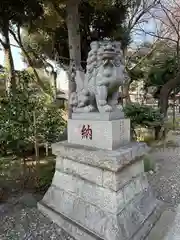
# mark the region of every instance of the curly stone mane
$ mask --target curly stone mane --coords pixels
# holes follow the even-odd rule
[[[88,83],[90,79],[95,76],[95,71],[97,67],[97,51],[93,49],[92,48],[88,55],[87,61],[86,74],[86,80]]]
[[[86,71],[85,78],[83,82],[83,88],[76,92],[76,96],[78,100],[78,105],[76,106],[72,98],[71,104],[74,108],[73,111],[76,112],[93,112],[91,111],[100,112],[108,112],[115,111],[118,107],[119,87],[123,85],[125,78],[124,74],[125,72],[125,68],[123,59],[123,55],[120,47],[120,43],[112,41],[103,41],[99,42],[91,42],[91,49],[88,55]]]

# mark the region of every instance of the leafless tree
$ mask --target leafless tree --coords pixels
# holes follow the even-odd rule
[[[131,36],[132,35],[136,35],[140,33],[142,34],[142,30],[141,30],[145,24],[147,24],[150,20],[152,18],[151,15],[157,9],[159,5],[159,0],[129,0],[129,4],[130,6],[126,22],[126,27],[128,32],[127,34]],[[131,79],[129,79],[129,80],[123,88],[123,96],[125,100],[125,104],[126,103],[130,102],[129,89],[131,83]],[[127,48],[123,49],[124,56],[125,56],[127,60],[127,57],[128,45]],[[147,54],[148,57],[151,52],[152,52],[152,49],[151,48]],[[126,62],[126,66],[128,65],[128,61],[131,59],[129,57],[128,60]],[[138,66],[141,63],[137,63]],[[146,56],[143,57],[146,58]],[[134,65],[133,68],[135,67]]]
[[[150,12],[151,17],[155,19],[157,24],[155,30],[151,32],[147,32],[143,29],[140,30],[151,36],[156,37],[156,39],[162,40],[166,40],[168,44],[167,43],[167,47],[172,47],[170,46],[174,45],[176,49],[175,54],[177,58],[177,66],[179,66],[180,53],[179,49],[180,45],[180,1],[178,0],[160,0],[159,5],[154,12]],[[180,70],[180,68],[179,68],[175,77],[171,79],[165,84],[162,86],[160,94],[160,107],[162,112],[166,117],[168,105],[168,98],[172,91],[174,91],[177,86],[179,86]]]

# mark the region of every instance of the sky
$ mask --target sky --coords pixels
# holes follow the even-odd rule
[[[25,63],[23,63],[21,55],[21,51],[20,48],[14,47],[12,47],[12,53],[14,61],[15,69],[17,70],[21,70],[25,68],[27,68],[26,67]],[[62,89],[66,91],[68,90],[67,78],[66,73],[62,70],[61,70],[58,75],[57,82],[57,87]],[[141,33],[133,35],[133,42],[135,45],[145,41],[151,41],[152,39],[151,37],[146,34],[142,32]],[[146,32],[150,31],[150,32],[154,31],[155,27],[156,27],[155,23],[153,19],[150,19],[148,23],[143,26],[143,28]],[[0,64],[3,65],[4,61],[4,55],[2,50],[0,50]],[[15,41],[11,38],[11,44],[17,45]]]
[[[12,53],[14,61],[16,71],[17,70],[21,70],[26,67],[22,60],[21,56],[21,52],[19,48],[15,47],[12,47]],[[4,54],[2,50],[0,52],[0,64],[3,65],[4,65]],[[15,41],[14,42],[12,38],[9,40],[11,40],[11,44],[17,45]]]

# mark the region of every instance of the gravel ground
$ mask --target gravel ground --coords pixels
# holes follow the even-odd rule
[[[180,147],[169,147],[169,148],[162,149],[164,148],[154,150],[153,153],[150,154],[150,158],[156,163],[156,169],[155,173],[151,174],[148,174],[148,178],[149,182],[152,187],[157,198],[172,206],[172,207],[176,207],[180,202]]]
[[[73,240],[73,238],[71,237],[56,225],[51,222],[45,217],[40,213],[38,211],[36,207],[37,200],[30,194],[25,194],[24,196],[10,199],[6,204],[0,206],[0,240]]]
[[[36,207],[37,202],[39,198],[35,198],[30,194],[26,194],[19,197],[12,198],[5,204],[0,204],[0,240],[52,240],[50,239],[59,240],[73,240],[73,238],[68,235],[61,229],[51,222],[39,212]],[[180,147],[176,148],[157,149],[152,153],[150,153],[150,158],[156,162],[156,171],[152,174],[148,174],[148,178],[149,182],[153,189],[156,196],[160,199],[174,208],[174,207],[180,203]]]

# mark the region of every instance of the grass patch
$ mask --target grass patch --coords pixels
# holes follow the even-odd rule
[[[149,158],[148,154],[147,156],[144,157],[144,171],[147,172],[151,171],[155,171],[155,162]]]
[[[51,183],[54,174],[55,164],[55,160],[54,156],[41,158],[38,163],[30,158],[24,163],[21,159],[14,159],[13,156],[6,157],[0,158],[0,202],[6,200],[11,194],[15,194],[21,192],[27,191],[44,194],[47,190]]]
[[[136,131],[137,139],[137,141],[142,142],[148,143],[146,144],[149,145],[153,144],[155,140],[154,131],[153,129],[139,128],[138,128],[134,131]]]
[[[144,142],[148,144],[147,145],[151,146],[155,141],[154,136],[150,135],[148,136],[144,136]]]

